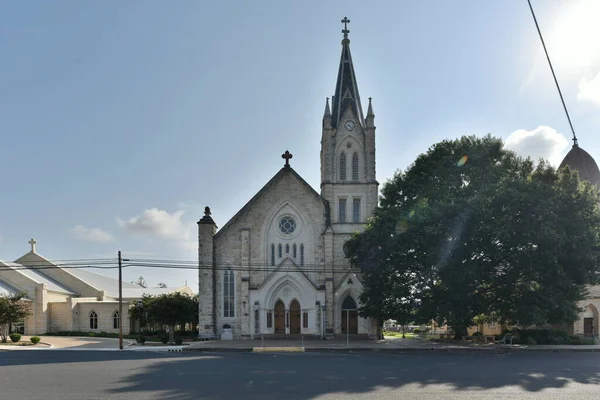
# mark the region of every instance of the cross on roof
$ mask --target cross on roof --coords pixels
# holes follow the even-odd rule
[[[344,33],[344,38],[346,38],[348,37],[348,33],[350,32],[347,28],[347,24],[351,22],[347,17],[343,17],[345,18],[340,21],[344,24],[344,28],[342,31],[343,35]]]
[[[35,252],[35,246],[37,243],[37,241],[33,238],[32,237],[28,243],[31,245],[31,252]]]
[[[285,159],[286,163],[285,162],[285,167],[289,167],[289,160],[294,157],[293,156],[287,149],[285,152],[281,157]]]

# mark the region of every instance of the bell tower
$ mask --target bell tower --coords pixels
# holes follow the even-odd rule
[[[371,97],[369,101],[366,117],[364,116],[351,55],[348,25],[351,21],[346,17],[341,21],[344,26],[343,30],[342,49],[335,90],[330,103],[328,97],[323,117],[321,147],[321,195],[329,202],[331,209],[331,220],[336,233],[352,233],[361,229],[377,205],[378,197],[378,184],[376,180],[375,159],[375,125]]]

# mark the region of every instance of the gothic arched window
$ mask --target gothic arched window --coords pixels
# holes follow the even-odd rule
[[[347,170],[346,159],[346,153],[342,152],[339,159],[340,181],[344,181],[347,179],[346,168]]]
[[[297,256],[297,246],[294,242],[293,247],[293,258],[296,258]]]
[[[282,258],[282,246],[280,243],[278,246],[278,257],[281,258]]]
[[[352,157],[352,180],[354,181],[358,181],[359,177],[359,161],[358,154],[355,152]]]
[[[273,244],[271,244],[271,266],[274,266],[275,264],[275,245]]]
[[[117,309],[113,314],[113,329],[119,329],[120,323],[119,312]]]
[[[300,246],[300,265],[303,266],[304,264],[304,246],[302,243]]]
[[[235,300],[234,281],[234,273],[230,270],[225,270],[223,278],[223,317],[234,317]]]
[[[95,311],[91,311],[89,315],[90,330],[91,329],[98,329],[98,316],[96,312]]]

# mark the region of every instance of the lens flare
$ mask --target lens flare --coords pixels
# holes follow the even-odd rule
[[[468,155],[464,155],[458,160],[457,165],[459,167],[460,167],[466,164],[468,160]]]

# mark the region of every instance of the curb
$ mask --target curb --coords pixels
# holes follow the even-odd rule
[[[182,350],[185,352],[239,352],[252,352],[256,353],[279,352],[330,353],[344,354],[369,353],[394,354],[422,352],[423,353],[476,353],[480,354],[517,353],[529,353],[533,352],[537,353],[546,352],[552,353],[561,352],[600,352],[600,348],[581,348],[583,349],[571,348],[562,349],[546,348],[539,349],[533,348],[492,348],[488,349],[470,348],[402,348],[392,349],[370,348],[315,348],[287,347],[223,348],[214,347],[210,348],[206,347],[199,348],[186,348]]]
[[[305,348],[303,347],[254,347],[253,349],[252,347],[252,352],[262,353],[269,352],[269,353],[274,352],[305,352]]]

